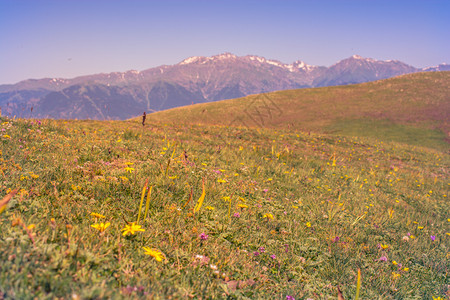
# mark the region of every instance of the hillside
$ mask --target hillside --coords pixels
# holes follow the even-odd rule
[[[427,72],[410,74],[384,80],[354,85],[282,91],[249,96],[241,98],[211,103],[192,105],[156,113],[149,115],[150,120],[167,123],[220,125],[262,128],[282,128],[306,131],[326,132],[344,135],[369,136],[416,145],[428,146],[443,150],[448,149],[448,135],[450,131],[449,114],[450,116],[450,72]]]
[[[291,129],[243,128],[202,125],[163,124],[150,121],[144,126],[134,121],[15,120],[2,117],[0,121],[0,299],[336,299],[340,288],[345,299],[355,299],[360,278],[360,299],[436,299],[448,296],[448,250],[450,246],[448,193],[449,155],[430,149],[378,142],[362,138],[350,138],[303,132]]]

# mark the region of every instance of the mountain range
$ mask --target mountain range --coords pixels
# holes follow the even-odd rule
[[[140,71],[117,72],[84,76],[68,79],[55,78],[31,79],[8,85],[0,85],[0,107],[5,115],[22,117],[114,120],[130,118],[141,114],[145,111],[148,113],[191,104],[215,101],[280,90],[354,84],[388,78],[408,73],[432,71],[450,71],[450,65],[444,64],[434,67],[419,69],[396,60],[382,61],[354,55],[329,67],[309,65],[300,60],[289,64],[253,55],[239,57],[230,53],[226,53],[209,57],[190,57],[174,65],[165,65]]]

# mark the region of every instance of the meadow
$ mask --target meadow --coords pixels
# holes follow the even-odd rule
[[[315,132],[341,135],[350,137],[354,136],[375,138],[418,146],[424,146],[448,152],[450,125],[448,121],[450,113],[450,72],[431,72],[415,73],[377,81],[360,84],[317,88],[288,90],[252,95],[242,98],[192,105],[168,110],[149,115],[150,120],[166,123],[174,123],[272,128],[279,129],[288,129],[306,132]]]
[[[139,120],[121,121],[28,120],[1,118],[0,139],[0,212],[0,299],[261,299],[338,299],[339,289],[344,299],[449,299],[450,218],[448,202],[450,158],[446,151],[368,138],[321,134],[289,128],[253,128],[241,126],[187,124],[150,120],[143,126]]]

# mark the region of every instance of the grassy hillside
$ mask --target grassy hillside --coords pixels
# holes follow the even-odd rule
[[[450,155],[436,150],[358,138],[337,137],[294,130],[216,126],[149,123],[144,127],[135,121],[123,122],[9,120],[2,118],[0,140],[0,298],[23,299],[40,298],[107,299],[336,299],[340,288],[345,299],[356,299],[358,269],[361,273],[360,299],[432,299],[449,297],[448,276],[450,243],[448,194]],[[310,95],[309,101],[315,101],[313,95],[331,91],[345,101],[352,90],[385,83],[340,88],[282,92],[284,101],[296,102],[289,95]],[[214,114],[215,108],[241,102],[236,100],[208,106],[206,114]],[[5,205],[15,189],[18,193]],[[402,81],[404,77],[389,82]]]
[[[282,91],[211,103],[188,106],[151,114],[149,118],[156,121],[169,123],[174,122],[192,124],[234,125],[246,127],[292,129],[325,133],[334,133],[347,136],[380,137],[385,141],[392,141],[435,148],[445,151],[449,149],[448,139],[450,130],[449,116],[450,112],[450,72],[429,72],[411,74],[385,80],[355,85]]]

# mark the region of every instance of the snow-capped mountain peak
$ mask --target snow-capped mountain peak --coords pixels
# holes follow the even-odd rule
[[[182,65],[186,65],[189,64],[194,63],[200,60],[203,57],[196,56],[192,56],[194,57],[190,57],[185,59],[181,62],[178,64]]]

